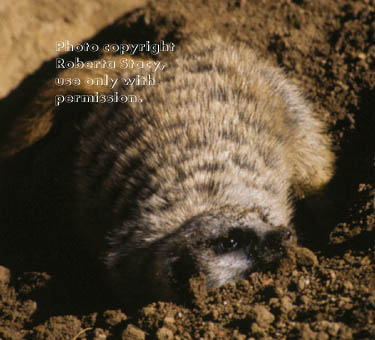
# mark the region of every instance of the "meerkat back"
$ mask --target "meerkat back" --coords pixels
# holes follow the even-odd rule
[[[288,81],[281,70],[260,59],[255,51],[242,44],[234,44],[215,36],[207,39],[195,39],[171,56],[165,69],[155,74],[156,84],[145,86],[136,85],[116,89],[122,93],[136,95],[143,102],[107,104],[97,104],[82,125],[75,166],[77,223],[106,266],[115,290],[122,296],[127,286],[140,294],[174,299],[193,271],[206,274],[208,287],[216,287],[228,282],[245,278],[248,273],[262,265],[276,260],[293,233],[291,195],[301,196],[322,189],[332,176],[333,156],[323,122],[318,118],[295,85]],[[138,70],[125,76],[147,75],[147,71]]]

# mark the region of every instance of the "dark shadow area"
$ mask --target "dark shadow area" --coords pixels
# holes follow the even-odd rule
[[[90,108],[89,103],[62,106],[55,112],[53,127],[43,139],[0,164],[0,254],[1,264],[12,269],[12,284],[27,292],[27,297],[35,298],[38,304],[37,314],[33,316],[36,325],[51,315],[85,313],[117,304],[106,288],[107,284],[104,280],[103,270],[97,259],[93,259],[88,248],[76,233],[73,227],[72,216],[72,187],[74,150],[77,143],[77,127],[80,120]],[[167,18],[155,18],[147,24],[143,14],[139,10],[135,10],[101,31],[87,42],[101,46],[105,43],[137,43],[149,40],[151,43],[161,39],[177,43],[178,39],[170,29],[165,36],[159,36],[155,25],[171,25]],[[58,72],[54,58],[44,63],[34,74],[25,78],[19,86],[0,102],[0,145],[4,142],[17,117],[48,80],[56,76]],[[59,56],[71,61],[77,56],[83,61],[97,59],[100,54],[89,52],[70,52]],[[43,282],[44,277],[40,277],[40,287],[29,287],[27,281],[34,278],[35,272],[51,274],[52,279],[46,286]]]
[[[375,231],[366,231],[358,235],[354,236],[349,240],[335,246],[333,248],[331,252],[335,255],[343,255],[349,250],[356,252],[365,251],[371,249],[373,250],[375,256]]]
[[[232,328],[237,329],[240,333],[245,334],[247,333],[249,328],[251,324],[255,321],[248,317],[247,317],[243,319],[233,320],[226,326]]]
[[[51,130],[47,137],[3,163],[1,168],[0,197],[1,214],[0,218],[1,232],[0,256],[2,265],[12,268],[12,278],[16,286],[21,287],[38,302],[38,312],[35,316],[35,322],[39,322],[54,313],[81,313],[89,311],[107,301],[112,301],[108,294],[110,290],[102,288],[105,284],[99,263],[91,257],[90,252],[73,227],[71,206],[73,191],[72,172],[75,146],[77,142],[77,129],[70,125],[85,113],[90,106],[86,105],[62,106],[56,116],[55,128]],[[33,272],[48,273],[52,278],[45,287],[42,281],[40,287],[28,286],[28,277],[33,277]],[[63,122],[57,122],[63,118]]]
[[[375,89],[365,88],[360,93],[360,98],[359,108],[355,113],[355,128],[343,140],[342,145],[342,149],[338,156],[336,171],[336,175],[330,188],[331,194],[335,196],[336,201],[343,206],[351,206],[354,199],[358,198],[358,186],[360,183],[373,182],[375,177],[375,166],[374,162],[375,154],[375,140],[374,136],[375,122],[375,116],[374,112],[375,102]]]
[[[323,194],[313,199],[312,205],[309,199],[297,203],[297,208],[295,222],[298,228],[299,235],[302,245],[321,251],[327,256],[338,255],[337,252],[342,253],[352,248],[366,250],[374,246],[374,232],[369,231],[355,237],[336,247],[329,244],[329,235],[337,222],[349,222],[359,216],[354,216],[350,208],[357,202],[361,201],[363,194],[357,190],[360,183],[373,183],[375,176],[375,141],[374,137],[375,125],[375,116],[374,112],[375,102],[375,89],[365,89],[361,92],[359,109],[355,113],[356,125],[342,141],[341,149],[337,156],[336,167],[336,173]]]

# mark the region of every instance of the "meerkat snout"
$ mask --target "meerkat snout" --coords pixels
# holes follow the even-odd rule
[[[261,248],[265,251],[276,250],[282,247],[287,246],[295,242],[295,236],[291,230],[285,228],[281,228],[281,229],[275,231],[271,231],[265,234],[263,239],[261,242]]]
[[[281,257],[285,255],[286,248],[296,243],[296,237],[292,230],[285,228],[280,228],[280,229],[267,232],[263,237],[263,238],[260,242],[259,252],[256,255],[257,261],[255,265],[252,269],[255,270],[265,270],[269,269],[278,264]]]
[[[267,225],[252,214],[245,216],[227,216],[223,214],[215,214],[207,213],[190,219],[182,225],[178,232],[157,241],[153,246],[155,255],[149,264],[151,269],[148,273],[150,277],[157,278],[155,282],[158,292],[164,298],[170,298],[175,300],[177,296],[185,293],[191,276],[203,273],[206,277],[207,288],[216,288],[226,283],[248,278],[249,274],[255,270],[265,270],[276,264],[279,259],[284,255],[284,248],[294,241],[293,233],[291,229],[284,227],[276,227]]]

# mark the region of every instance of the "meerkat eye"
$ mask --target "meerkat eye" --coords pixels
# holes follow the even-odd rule
[[[241,248],[243,244],[242,239],[243,239],[241,231],[232,231],[227,236],[216,239],[214,243],[214,248],[217,253],[225,253],[237,250]]]
[[[235,250],[235,249],[239,248],[239,243],[236,239],[232,238],[226,238],[222,240],[219,245],[222,250],[226,252],[229,251]]]

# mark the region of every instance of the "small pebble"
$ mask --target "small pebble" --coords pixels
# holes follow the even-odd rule
[[[285,313],[287,313],[293,309],[294,307],[292,303],[290,298],[287,296],[285,296],[280,299],[281,311]]]
[[[298,264],[308,267],[315,266],[319,264],[319,262],[315,254],[310,250],[306,248],[301,247],[297,247],[295,250],[295,254],[296,258]]]
[[[274,315],[265,307],[261,305],[255,305],[252,310],[251,313],[253,318],[260,328],[267,328],[275,319]]]
[[[175,319],[171,316],[166,316],[163,320],[163,325],[167,327],[167,328],[171,328],[175,323]]]
[[[173,332],[169,329],[165,327],[163,327],[157,330],[159,331],[156,332],[156,336],[158,340],[173,340],[174,338]]]
[[[10,281],[11,274],[9,269],[3,266],[0,266],[0,283],[8,284]]]
[[[118,324],[127,319],[127,316],[119,310],[108,310],[103,313],[103,317],[106,324],[110,326],[114,326]]]
[[[345,281],[344,284],[345,289],[352,290],[353,288],[353,284],[349,281]]]
[[[145,332],[135,326],[131,324],[129,324],[122,334],[122,340],[144,340],[146,339],[146,335]]]
[[[107,335],[106,335],[104,330],[100,328],[95,328],[94,333],[93,331],[94,335],[93,340],[105,340],[107,339]]]

